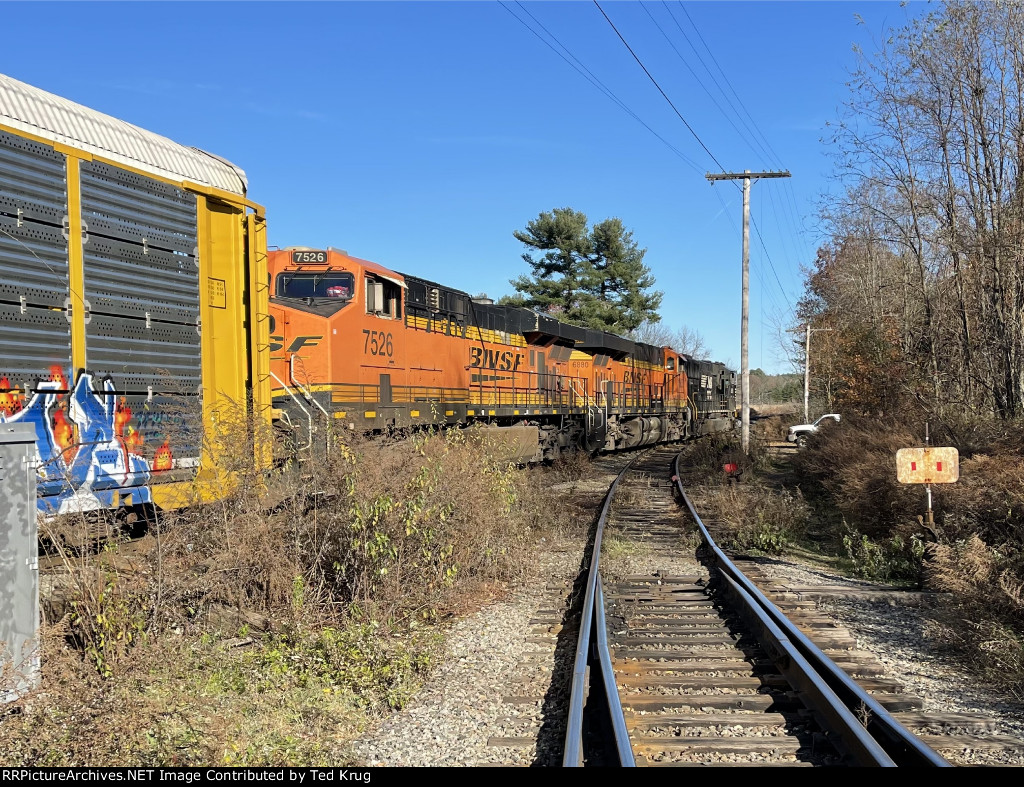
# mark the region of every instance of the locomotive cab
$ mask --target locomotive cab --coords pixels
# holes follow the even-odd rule
[[[354,286],[354,277],[352,273],[343,269],[337,270],[330,269],[323,271],[311,271],[303,270],[285,271],[277,274],[276,281],[272,282],[272,291],[277,299],[290,302],[294,308],[309,308],[315,313],[325,316],[330,316],[346,306],[352,301]]]
[[[332,421],[349,418],[347,408],[337,408],[338,401],[382,401],[394,385],[404,385],[402,295],[405,285],[401,276],[375,263],[355,258],[340,250],[294,247],[269,252],[272,389],[284,422],[298,435],[299,447],[312,447],[315,433],[326,434]]]

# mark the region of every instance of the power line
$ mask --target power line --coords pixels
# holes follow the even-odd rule
[[[593,0],[595,5],[615,32],[624,45],[640,66],[648,77],[672,108],[683,123],[700,145],[720,169],[724,168],[686,120],[640,59],[636,54],[611,20],[601,7],[597,0]]]
[[[722,77],[723,81],[750,122],[754,132],[763,142],[771,156],[781,165],[781,159],[740,97],[728,76],[715,57],[713,51],[707,43],[695,22],[682,2],[677,2],[704,49]],[[788,182],[783,184],[785,198],[782,202],[783,209],[791,228],[804,249],[803,253],[813,256],[813,251],[806,240],[807,231],[799,217],[800,211],[796,204],[795,196],[792,184]],[[686,34],[672,10],[664,0],[661,1],[677,26],[715,83],[722,92],[731,107],[739,114],[732,102]],[[751,128],[739,117],[745,128]]]
[[[792,303],[788,295],[782,285],[774,265],[769,254],[763,237],[757,224],[751,219],[751,226],[754,228],[773,274],[776,281],[782,294],[790,308],[793,308]]]
[[[545,33],[561,47],[569,57],[563,54],[503,2],[499,0],[501,6],[565,62],[652,134],[664,144],[683,161],[700,173],[701,168],[690,158],[663,137],[642,119],[597,77],[537,19],[520,2],[516,3]]]
[[[781,166],[781,159],[772,147],[766,136],[760,130],[756,122],[743,103],[725,72],[720,65],[701,34],[699,29],[683,4],[680,1],[678,4],[690,23],[711,59],[722,75],[723,79],[741,107],[763,140],[769,151],[775,158],[778,164]]]
[[[755,154],[759,153],[750,141],[738,127],[726,111],[722,107],[694,69],[687,61],[657,20],[644,3],[640,1],[640,5],[680,60],[703,90],[714,105],[736,132],[750,147]],[[680,31],[686,36],[680,27]],[[764,153],[763,146],[761,153]]]
[[[582,62],[566,47],[538,20],[517,0],[516,5],[528,16],[569,56],[568,58],[560,52],[547,40],[503,2],[499,0],[499,3],[518,21],[554,52],[560,56],[565,62],[615,103],[628,114],[636,120],[674,152],[683,160],[692,166],[696,168],[695,163],[656,132],[634,112],[582,64]],[[693,137],[714,162],[721,168],[723,167],[718,160],[678,109],[633,49],[601,6],[597,0],[593,0],[594,4],[619,38],[622,43],[627,49],[655,87],[673,110]],[[792,303],[785,289],[782,285],[776,269],[769,253],[763,237],[757,224],[751,221],[751,224],[754,228],[772,273],[780,292],[788,305],[792,308]],[[674,45],[672,45],[677,55],[687,66],[715,104],[734,128],[742,137],[743,135],[717,102],[690,67]],[[658,28],[662,35],[668,38],[664,31],[651,14],[649,10],[641,4],[642,7]],[[770,288],[765,288],[764,292],[777,308],[781,308],[775,301]],[[714,81],[714,76],[701,59],[702,64]],[[722,70],[720,65],[715,60],[715,64],[729,83]],[[715,194],[723,204],[723,208],[727,207],[719,194]],[[687,37],[688,42],[695,52],[697,51]],[[711,53],[701,36],[701,40],[705,47]],[[738,183],[733,182],[733,185],[742,190]],[[730,88],[735,96],[736,94],[730,83]],[[728,96],[722,91],[728,102]],[[721,86],[715,81],[721,91]],[[758,129],[758,135],[763,136]],[[765,141],[770,150],[770,144]],[[680,31],[685,35],[680,26]],[[778,224],[778,219],[776,214],[776,220]],[[778,177],[778,175],[772,175],[771,176]],[[774,211],[774,201],[772,207]],[[745,141],[750,142],[744,137]],[[740,100],[737,94],[737,100]],[[698,36],[701,34],[697,31]],[[761,280],[763,285],[763,277]],[[734,112],[736,107],[733,107]],[[759,278],[761,277],[759,271]],[[749,118],[749,112],[747,114]],[[745,106],[744,111],[746,112]]]
[[[728,115],[714,99],[712,100],[722,113],[723,117],[727,119],[737,133],[750,147],[752,151],[759,155],[763,155],[765,158],[771,160],[772,154],[767,151],[761,141],[757,139],[754,131],[752,131],[718,81],[714,74],[705,62],[703,58],[673,13],[664,0],[662,0],[662,4],[683,37],[704,69],[710,77],[712,81],[719,91],[740,122],[746,129],[747,133],[753,137],[753,140],[747,138],[741,130],[739,129]],[[694,72],[694,76],[709,95],[711,95],[698,76]],[[776,161],[781,167],[781,162],[776,155]],[[760,148],[759,152],[755,147],[755,143]],[[699,31],[695,31],[697,32],[699,36]]]

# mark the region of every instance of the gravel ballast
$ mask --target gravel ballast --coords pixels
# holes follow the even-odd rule
[[[954,765],[1024,765],[1024,704],[995,689],[983,687],[975,675],[931,648],[927,637],[927,606],[920,603],[915,595],[908,594],[907,603],[903,603],[899,591],[885,593],[886,587],[850,579],[793,561],[773,560],[760,565],[763,573],[770,578],[806,587],[845,585],[856,591],[876,589],[887,596],[886,600],[838,594],[817,600],[818,606],[833,616],[855,636],[858,648],[872,653],[883,666],[886,677],[901,682],[909,693],[919,696],[924,702],[924,712],[980,714],[996,723],[994,734],[1014,738],[1021,742],[1021,750],[1015,753],[975,750],[944,754]]]
[[[583,545],[543,542],[537,556],[537,572],[507,599],[490,605],[454,625],[447,636],[443,665],[433,674],[406,708],[384,719],[353,744],[353,756],[367,766],[448,766],[557,764],[562,742],[557,728],[545,727],[546,718],[560,716],[551,705],[564,699],[546,697],[554,670],[564,667],[565,656],[554,651],[563,632],[550,613],[560,618],[580,565]]]

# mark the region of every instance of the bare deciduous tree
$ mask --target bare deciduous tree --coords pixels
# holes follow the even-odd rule
[[[1002,0],[980,3],[953,0],[896,32],[873,55],[863,57],[850,82],[852,97],[834,135],[837,170],[845,185],[841,195],[831,201],[823,216],[831,238],[807,276],[807,295],[801,303],[799,318],[830,323],[839,334],[829,340],[841,370],[833,395],[862,395],[864,409],[914,402],[934,412],[953,407],[1010,418],[1024,414],[1024,186],[1021,182],[1024,152],[1024,4]],[[865,387],[852,375],[855,369],[876,379],[875,386]]]
[[[709,355],[710,351],[702,335],[696,330],[683,325],[676,329],[671,328],[663,322],[654,323],[645,322],[629,335],[634,340],[657,346],[669,346],[681,353],[697,358],[704,359]]]

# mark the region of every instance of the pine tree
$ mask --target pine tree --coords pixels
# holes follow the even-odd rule
[[[601,307],[596,316],[603,323],[600,327],[612,333],[625,334],[633,331],[645,322],[657,322],[661,319],[657,311],[664,293],[650,290],[656,281],[650,271],[642,262],[647,249],[640,249],[633,239],[632,232],[624,228],[620,219],[610,218],[594,226],[591,235],[593,254],[591,260],[591,279],[588,287]]]
[[[524,306],[554,316],[563,321],[582,326],[622,334],[630,332],[644,322],[655,322],[660,319],[657,311],[663,293],[649,291],[655,281],[642,260],[647,250],[639,248],[619,218],[606,219],[589,230],[586,215],[569,207],[542,213],[514,236],[526,245],[545,254],[537,255],[526,252],[521,256],[531,267],[531,276],[520,276],[510,282],[520,294],[502,299],[502,303]]]
[[[584,324],[584,316],[589,310],[589,295],[586,291],[586,282],[591,279],[590,263],[591,247],[585,214],[566,208],[558,208],[550,212],[543,212],[522,231],[515,231],[514,236],[528,247],[545,253],[541,254],[522,253],[522,259],[531,266],[531,276],[520,276],[510,282],[520,295],[502,299],[502,303],[520,305],[554,316],[563,321],[575,324]]]

